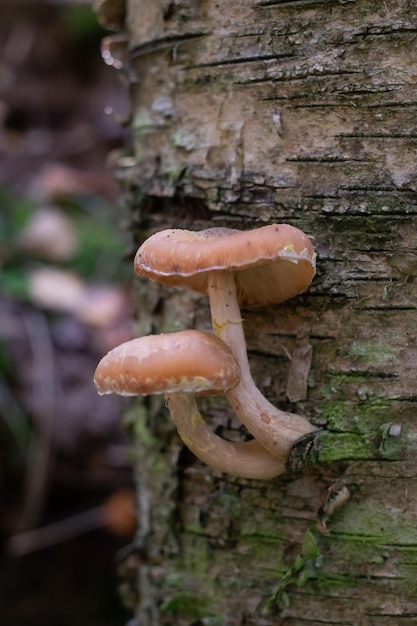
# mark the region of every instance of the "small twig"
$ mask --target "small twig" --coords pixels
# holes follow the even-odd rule
[[[102,507],[98,506],[54,523],[49,524],[42,527],[32,529],[22,533],[17,534],[11,537],[7,546],[7,551],[11,556],[18,557],[40,550],[44,549],[84,534],[90,531],[101,527],[105,525],[105,520],[102,514]]]
[[[32,375],[33,393],[39,400],[35,415],[34,434],[29,447],[26,472],[23,490],[23,502],[19,527],[22,531],[34,526],[39,518],[44,502],[47,488],[53,435],[56,412],[55,392],[56,380],[54,369],[54,355],[48,326],[44,314],[39,311],[33,311],[30,315],[23,315],[23,324],[25,328],[32,358]]]
[[[121,536],[132,535],[136,528],[137,518],[135,510],[134,493],[130,488],[121,487],[116,490],[99,505],[53,523],[16,534],[10,538],[7,547],[9,554],[16,557],[46,548],[79,536],[96,529],[105,528],[113,534]]]

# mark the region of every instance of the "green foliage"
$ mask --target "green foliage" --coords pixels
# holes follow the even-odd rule
[[[2,272],[2,292],[8,294],[12,297],[21,300],[25,300],[27,297],[28,291],[26,274],[21,267],[17,266],[14,267],[10,267]]]
[[[79,239],[79,248],[76,256],[70,267],[77,271],[85,278],[102,282],[121,282],[127,274],[126,269],[120,262],[123,254],[123,246],[119,230],[111,225],[106,219],[95,218],[83,211],[74,212],[73,219],[76,226]]]
[[[3,294],[8,294],[14,297],[21,298],[25,298],[27,294],[27,288],[26,275],[22,264],[24,260],[15,246],[16,239],[19,232],[28,220],[33,209],[32,204],[23,199],[15,197],[0,187],[0,261],[1,289]]]
[[[103,36],[106,31],[99,25],[96,13],[90,4],[76,4],[66,7],[68,8],[63,13],[64,22],[74,40],[78,41],[95,41]]]
[[[21,462],[25,454],[31,434],[31,428],[28,416],[13,396],[8,385],[13,379],[13,366],[8,353],[6,345],[2,340],[1,318],[0,320],[0,475],[4,474],[8,467],[18,464]]]

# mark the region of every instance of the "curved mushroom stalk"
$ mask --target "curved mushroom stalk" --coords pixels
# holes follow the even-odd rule
[[[199,412],[194,396],[184,392],[176,392],[169,394],[165,394],[166,403],[172,419],[183,442],[197,458],[213,468],[236,476],[253,479],[267,479],[284,473],[286,456],[272,456],[255,439],[247,442],[230,442],[223,439],[210,430]]]
[[[238,302],[235,277],[233,272],[222,271],[210,272],[208,287],[213,327],[216,334],[231,350],[238,362],[241,374],[240,382],[232,389],[227,390],[225,394],[234,411],[249,431],[262,446],[272,455],[286,458],[296,440],[315,429],[305,418],[298,415],[282,411],[270,403],[257,388],[252,378],[247,355],[246,345],[240,309]]]

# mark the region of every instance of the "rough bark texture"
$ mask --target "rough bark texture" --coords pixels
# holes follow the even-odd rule
[[[394,626],[417,623],[417,383],[417,251],[416,247],[417,123],[417,7],[413,1],[335,0],[236,0],[220,3],[213,0],[129,0],[127,18],[132,96],[133,158],[119,160],[119,175],[129,191],[137,243],[163,227],[203,228],[215,224],[247,229],[269,222],[289,222],[312,236],[318,253],[318,273],[308,293],[282,306],[243,312],[254,378],[272,403],[305,415],[325,430],[293,458],[293,472],[269,482],[242,480],[219,474],[198,463],[181,445],[159,398],[139,404],[131,421],[137,435],[137,467],[140,525],[137,541],[140,559],[136,613],[140,626],[241,625],[273,626],[316,625]],[[207,298],[135,279],[139,335],[188,327],[210,328]],[[218,434],[237,440],[245,434],[221,397],[201,403],[202,411]]]

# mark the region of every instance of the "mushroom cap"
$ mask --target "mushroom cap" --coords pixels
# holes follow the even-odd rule
[[[315,255],[310,239],[300,230],[287,224],[273,224],[253,230],[246,231],[224,228],[213,228],[199,232],[177,229],[170,229],[155,233],[142,244],[136,254],[134,265],[136,273],[163,284],[185,286],[199,292],[207,292],[209,274],[213,271],[235,271],[238,299],[240,306],[264,305],[282,302],[304,291],[310,283],[315,273]]]
[[[128,341],[116,347],[101,359],[95,371],[94,382],[100,395],[115,393],[126,396],[139,395],[147,395],[180,391],[195,393],[204,393],[223,392],[237,385],[240,379],[240,369],[231,351],[226,344],[212,333],[195,330],[185,330],[166,334],[145,336]]]

